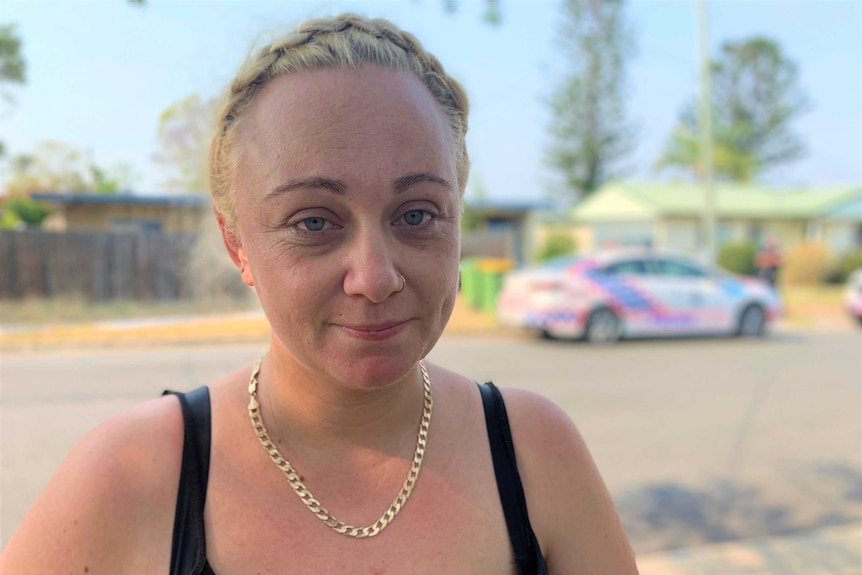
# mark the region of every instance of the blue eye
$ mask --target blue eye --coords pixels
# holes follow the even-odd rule
[[[405,222],[409,225],[414,226],[421,224],[424,220],[427,212],[424,210],[410,210],[404,214],[403,218]]]
[[[321,231],[324,227],[327,221],[323,218],[317,217],[312,217],[308,218],[304,218],[301,222],[305,227],[309,231]]]

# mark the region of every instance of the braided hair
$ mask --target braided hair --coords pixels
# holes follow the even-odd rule
[[[426,51],[415,37],[386,20],[365,18],[351,13],[333,17],[309,20],[290,33],[269,44],[248,59],[230,85],[224,105],[219,115],[210,150],[210,188],[216,211],[228,229],[233,230],[236,219],[233,184],[237,165],[236,143],[238,128],[241,118],[263,86],[275,77],[296,72],[328,68],[357,68],[363,65],[373,65],[412,73],[425,84],[445,114],[454,138],[458,189],[463,199],[469,168],[469,161],[465,141],[469,105],[466,93],[460,83],[448,75],[436,57]]]

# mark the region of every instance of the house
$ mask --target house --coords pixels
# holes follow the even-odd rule
[[[804,240],[824,241],[836,255],[862,245],[862,187],[854,187],[777,191],[755,186],[733,185],[716,185],[717,245],[731,241],[748,240],[760,245],[767,236],[775,236],[783,247]],[[702,186],[691,184],[643,184],[615,182],[603,187],[575,206],[570,213],[580,249],[602,248],[611,245],[644,245],[694,252],[701,246],[704,203],[704,190]]]
[[[210,209],[210,197],[202,195],[150,195],[74,193],[45,193],[36,192],[30,196],[49,205],[55,210],[43,227],[60,231],[159,231],[173,233],[185,232],[196,233],[201,219]]]
[[[462,222],[462,258],[473,257],[493,257],[510,259],[520,263],[530,259],[533,252],[535,215],[548,208],[547,203],[530,200],[501,198],[479,198],[466,200]]]

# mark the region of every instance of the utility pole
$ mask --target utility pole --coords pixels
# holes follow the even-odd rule
[[[700,157],[703,168],[702,173],[704,192],[704,204],[703,208],[701,245],[704,253],[702,254],[710,264],[715,263],[716,255],[716,196],[713,181],[713,144],[711,101],[711,70],[708,35],[708,20],[706,0],[698,0],[698,21],[700,64],[701,68],[700,81],[699,115]]]

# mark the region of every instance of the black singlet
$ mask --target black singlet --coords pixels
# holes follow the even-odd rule
[[[210,456],[211,428],[210,404],[208,388],[202,387],[186,394],[165,391],[177,396],[181,405],[185,427],[182,463],[172,542],[170,575],[215,575],[206,558],[204,515],[205,496],[207,489]],[[548,575],[547,566],[530,523],[525,496],[518,469],[506,408],[501,394],[494,384],[490,382],[480,386],[495,474],[499,493],[519,575]]]

